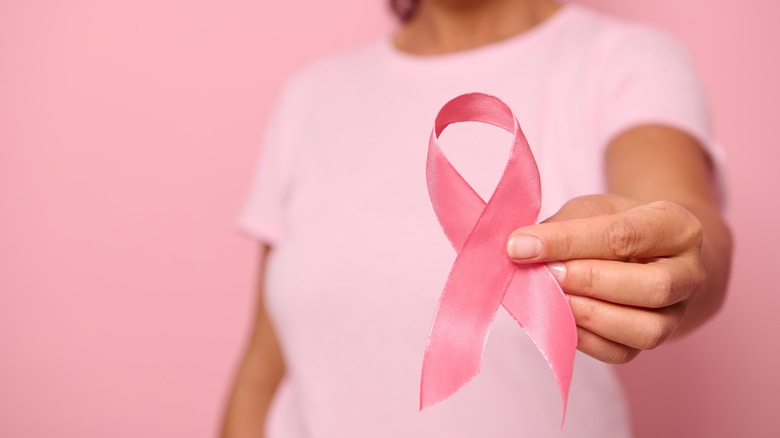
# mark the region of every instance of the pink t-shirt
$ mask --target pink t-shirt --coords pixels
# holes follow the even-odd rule
[[[549,216],[570,198],[604,191],[602,154],[610,139],[636,124],[661,123],[682,129],[700,140],[707,149],[710,144],[707,102],[686,50],[668,36],[640,25],[624,23],[570,3],[541,25],[519,36],[478,49],[443,56],[419,57],[398,52],[387,38],[353,52],[320,61],[296,75],[285,88],[270,124],[252,189],[238,223],[243,231],[273,247],[267,271],[265,298],[283,350],[287,371],[271,409],[268,438],[337,437],[630,437],[630,427],[624,397],[611,367],[578,352],[576,359],[565,426],[560,434],[561,400],[552,372],[524,331],[501,308],[491,329],[481,373],[452,397],[422,412],[418,411],[421,364],[432,316],[455,254],[434,215],[426,190],[425,167],[428,139],[436,113],[445,102],[462,93],[479,91],[497,96],[513,109],[533,149],[541,173],[543,197],[542,218]],[[484,198],[489,196],[507,157],[510,137],[499,129],[479,124],[458,124],[447,129],[440,141],[448,157]]]

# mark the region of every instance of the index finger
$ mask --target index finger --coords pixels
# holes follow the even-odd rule
[[[620,213],[538,224],[517,229],[510,236],[507,243],[507,251],[512,261],[520,263],[533,263],[558,260],[587,259],[624,260],[635,258],[675,256],[696,248],[702,243],[701,225],[692,213],[678,205],[668,202],[657,202],[640,206]]]

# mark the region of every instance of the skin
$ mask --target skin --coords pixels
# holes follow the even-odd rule
[[[732,249],[731,234],[719,212],[708,183],[709,161],[694,138],[669,126],[649,125],[632,128],[611,141],[604,158],[609,193],[573,199],[543,223],[515,230],[507,239],[507,254],[516,264],[546,262],[567,295],[578,327],[578,350],[606,363],[626,363],[643,351],[654,348],[671,338],[684,336],[712,317],[722,305],[729,274]],[[397,34],[394,41],[398,49],[412,54],[431,56],[475,48],[511,37],[527,30],[554,14],[560,6],[549,0],[422,0],[418,12]],[[223,438],[262,437],[268,406],[284,373],[284,360],[263,302],[264,259],[270,248],[261,247],[254,330],[239,367],[227,405],[221,434]]]
[[[665,126],[643,126],[628,130],[610,143],[605,157],[609,194],[574,198],[544,223],[515,230],[508,240],[508,255],[517,263],[546,262],[567,294],[578,328],[578,350],[607,363],[625,363],[636,357],[642,350],[653,349],[669,339],[686,335],[712,317],[723,304],[729,274],[732,249],[731,234],[720,214],[708,184],[708,161],[696,140],[681,131]]]
[[[257,296],[253,330],[249,341],[245,348],[244,355],[236,373],[223,418],[220,436],[224,438],[262,438],[264,434],[265,421],[272,398],[285,372],[284,362],[277,338],[265,307],[263,296],[263,287],[267,255],[271,248],[261,244],[257,281]]]
[[[552,1],[542,0],[422,0],[417,11],[410,21],[396,34],[394,42],[399,49],[408,53],[426,56],[438,55],[476,48],[514,36],[535,26],[554,14],[561,7]]]

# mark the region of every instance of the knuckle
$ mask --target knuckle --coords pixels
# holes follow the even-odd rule
[[[660,201],[655,201],[647,204],[647,208],[655,209],[660,210],[664,210],[668,211],[678,209],[679,205],[670,201],[662,200],[658,200]]]
[[[608,346],[604,356],[604,361],[611,364],[624,364],[629,362],[635,358],[639,354],[640,350],[635,348],[628,347],[623,345],[618,346]]]
[[[687,225],[684,234],[684,241],[692,248],[698,251],[702,245],[704,237],[703,227],[700,221],[691,213],[686,210],[685,211],[687,218]]]
[[[673,304],[679,301],[678,292],[679,288],[678,283],[670,271],[666,269],[659,269],[653,277],[651,281],[650,292],[652,298],[651,303],[651,307],[656,308],[662,308]]]
[[[567,254],[571,254],[576,241],[577,237],[574,231],[567,228],[564,228],[563,232],[558,236],[556,243],[555,249],[557,253],[562,255]]]
[[[594,285],[597,281],[598,272],[591,263],[585,263],[585,265],[575,268],[577,270],[572,270],[574,275],[572,275],[573,281],[577,283],[574,286],[577,290],[579,292],[586,295],[592,295],[594,291]]]
[[[707,278],[707,273],[701,260],[697,258],[698,259],[693,260],[686,272],[685,285],[684,291],[681,291],[679,301],[691,298],[699,294],[704,289]]]
[[[638,232],[634,224],[625,218],[621,218],[610,223],[607,231],[608,235],[609,250],[615,259],[625,259],[633,257],[637,253],[638,239]]]
[[[704,238],[704,234],[703,227],[701,223],[697,218],[696,221],[697,219],[696,228],[693,234],[693,241],[697,249],[700,249],[703,243]]]
[[[641,343],[640,348],[644,350],[651,350],[663,344],[670,335],[672,330],[670,328],[664,321],[656,320],[648,324]]]
[[[692,248],[699,249],[703,241],[703,227],[700,221],[691,211],[676,203],[668,201],[657,201],[647,205],[647,207],[665,211],[672,215],[676,216],[677,220],[676,222],[680,224],[679,229],[679,237],[683,243]]]
[[[598,307],[595,302],[589,299],[583,299],[581,300],[577,300],[577,311],[576,318],[578,321],[578,325],[585,327],[591,327],[594,322],[598,320]]]

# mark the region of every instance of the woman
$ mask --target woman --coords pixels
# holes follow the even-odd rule
[[[731,240],[711,187],[711,147],[705,98],[685,50],[665,35],[644,27],[615,20],[576,5],[561,6],[550,0],[419,0],[395,7],[406,21],[394,37],[314,64],[289,81],[271,122],[258,173],[239,225],[261,242],[260,296],[253,335],[240,368],[224,421],[223,437],[411,437],[529,436],[625,437],[631,434],[624,401],[609,364],[624,363],[674,337],[684,336],[710,318],[722,303],[729,271]],[[550,369],[516,323],[500,311],[491,330],[481,373],[451,398],[418,413],[419,372],[429,325],[454,254],[433,215],[424,182],[426,142],[437,109],[450,98],[472,90],[500,96],[515,111],[534,151],[542,177],[544,223],[517,229],[507,239],[507,255],[516,263],[546,262],[566,293],[577,324],[578,349],[565,426],[559,434],[560,401]],[[472,139],[470,147],[453,146],[446,154],[485,199],[498,173],[489,164],[505,159],[502,149],[483,144],[489,132],[463,132],[454,137]]]

